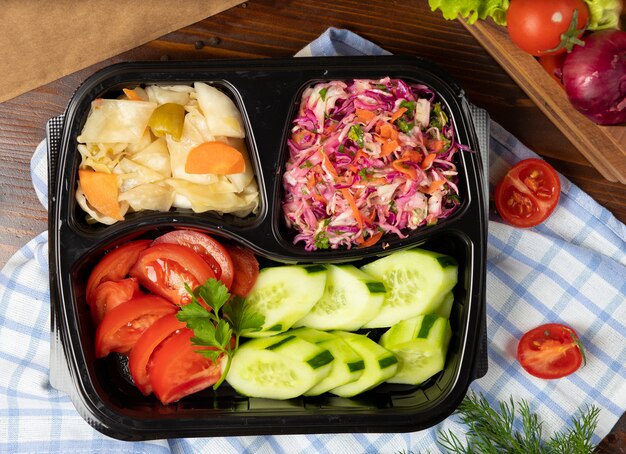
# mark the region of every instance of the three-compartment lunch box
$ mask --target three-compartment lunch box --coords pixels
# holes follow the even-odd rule
[[[485,324],[486,202],[484,167],[481,157],[489,137],[473,123],[473,108],[458,85],[431,63],[417,57],[333,57],[255,60],[218,60],[198,62],[144,62],[119,64],[103,69],[86,80],[73,95],[64,115],[49,124],[49,246],[52,323],[51,382],[68,393],[79,414],[96,429],[112,437],[128,440],[165,438],[267,434],[418,431],[432,426],[451,414],[464,397],[471,382],[486,372]],[[416,246],[450,255],[459,262],[459,281],[455,288],[451,322],[453,333],[444,370],[420,386],[386,384],[350,399],[327,394],[281,401],[240,396],[225,383],[216,391],[208,389],[164,406],[153,396],[143,396],[133,384],[121,354],[96,360],[94,350],[94,328],[85,299],[85,286],[90,270],[108,249],[131,239],[152,238],[175,228],[190,228],[252,248],[262,264],[289,263],[362,263],[397,250]],[[457,154],[461,205],[453,215],[435,225],[421,227],[409,233],[406,238],[393,237],[368,248],[308,251],[293,242],[293,233],[285,226],[280,208],[281,177],[288,154],[286,139],[303,90],[317,81],[380,78],[387,76],[427,85],[435,92],[455,126],[456,140],[470,148]],[[246,131],[246,142],[259,187],[260,199],[259,211],[244,218],[178,209],[162,212],[138,212],[113,225],[89,224],[74,198],[79,161],[76,143],[94,98],[118,96],[122,88],[142,84],[191,84],[197,81],[208,83],[230,96],[240,110]]]

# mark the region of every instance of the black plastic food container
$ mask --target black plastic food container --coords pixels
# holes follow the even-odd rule
[[[80,415],[99,431],[118,439],[139,440],[162,438],[265,434],[364,432],[408,432],[428,428],[449,416],[462,400],[472,380],[486,373],[485,320],[486,202],[479,140],[472,116],[471,107],[459,86],[431,63],[415,57],[331,57],[273,60],[223,60],[219,61],[127,63],[111,66],[93,75],[79,87],[69,103],[57,135],[50,136],[49,246],[52,319],[52,365],[53,373],[67,375],[66,389]],[[225,383],[216,391],[206,390],[164,407],[154,396],[144,396],[134,387],[121,357],[113,355],[96,361],[94,351],[94,328],[84,296],[88,273],[107,250],[132,238],[151,238],[174,228],[193,228],[254,249],[262,263],[322,263],[351,261],[358,265],[392,251],[417,246],[449,254],[459,262],[459,281],[453,292],[455,297],[451,319],[454,332],[444,370],[420,386],[384,384],[351,400],[328,395],[280,401],[239,396]],[[371,248],[306,252],[302,246],[292,244],[293,234],[285,226],[280,208],[282,194],[281,177],[287,156],[286,138],[304,88],[323,80],[373,79],[387,76],[425,85],[433,89],[455,126],[457,140],[471,149],[457,154],[461,205],[454,215],[436,225],[417,229],[404,239],[389,237]],[[87,223],[74,197],[79,161],[77,138],[86,120],[92,99],[118,96],[122,88],[142,84],[190,84],[197,81],[205,82],[229,94],[241,112],[246,130],[246,140],[260,190],[260,211],[243,219],[179,209],[163,213],[151,212],[135,213],[111,226]]]

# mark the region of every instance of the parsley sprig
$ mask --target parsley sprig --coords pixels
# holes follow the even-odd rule
[[[233,357],[239,346],[240,336],[260,330],[265,321],[264,316],[252,310],[243,297],[231,296],[224,284],[216,279],[211,278],[201,285],[192,290],[186,284],[186,288],[192,297],[191,302],[181,307],[177,315],[178,320],[185,323],[195,334],[191,339],[193,346],[210,347],[212,349],[196,349],[197,352],[217,363],[218,358],[222,355],[227,356],[226,365],[219,380],[213,385],[213,389],[217,389],[222,383],[228,374]]]

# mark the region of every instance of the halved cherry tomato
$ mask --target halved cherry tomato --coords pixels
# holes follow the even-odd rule
[[[533,329],[524,334],[518,343],[517,357],[523,368],[532,375],[544,379],[552,379],[564,377],[578,370],[584,359],[582,345],[575,331],[568,326],[553,323],[543,325]]]
[[[135,264],[130,271],[130,275],[137,278],[142,285],[154,293],[163,297],[175,304],[182,305],[189,303],[192,299],[185,287],[185,283],[192,289],[211,278],[215,278],[215,274],[206,261],[190,248],[176,244],[163,243],[153,245],[140,253]]]
[[[107,253],[98,263],[92,271],[88,279],[86,289],[86,303],[91,304],[93,300],[93,294],[97,286],[104,281],[117,280],[125,279],[130,269],[135,263],[140,252],[147,248],[151,242],[150,240],[136,240],[122,245]]]
[[[170,243],[182,245],[191,248],[203,258],[211,267],[215,274],[216,279],[220,280],[229,290],[233,280],[233,264],[230,256],[224,246],[210,236],[197,231],[187,230],[175,230],[162,235],[154,240],[153,244]]]
[[[151,360],[153,353],[165,339],[172,335],[179,330],[186,328],[186,324],[178,320],[175,313],[164,316],[154,322],[140,337],[132,349],[129,356],[129,370],[136,386],[144,395],[148,395],[152,392],[152,388],[150,380]]]
[[[125,302],[141,294],[138,282],[136,278],[128,278],[117,281],[107,281],[103,282],[97,286],[93,294],[93,300],[90,307],[93,321],[97,326],[107,312]]]
[[[230,291],[231,295],[246,296],[255,284],[259,274],[259,263],[251,250],[237,245],[224,245],[228,252],[232,260],[234,268],[234,278]]]
[[[125,354],[130,351],[144,331],[158,319],[167,314],[176,312],[177,308],[165,299],[155,295],[143,295],[123,303],[106,313],[96,332],[96,358],[106,357],[111,351]]]
[[[513,42],[521,49],[529,54],[537,56],[570,52],[574,45],[583,44],[580,39],[586,28],[589,15],[589,10],[584,0],[511,0],[506,16],[508,34]]]
[[[496,208],[498,212],[506,222],[518,227],[532,227],[542,222],[550,215],[557,205],[560,197],[560,180],[555,170],[546,162],[540,159],[533,158],[520,161],[509,170],[497,187],[494,196]]]
[[[193,331],[187,328],[183,328],[178,332],[165,340],[152,355],[152,364],[150,370],[150,379],[153,391],[157,398],[164,404],[175,402],[186,396],[202,390],[216,383],[221,376],[220,360],[216,363],[197,352],[196,350],[211,349],[207,347],[197,347],[190,344],[193,336]]]

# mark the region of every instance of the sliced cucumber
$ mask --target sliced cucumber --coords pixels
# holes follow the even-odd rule
[[[294,326],[304,326],[321,330],[338,330],[355,331],[359,329],[378,312],[383,302],[385,294],[385,288],[382,282],[378,281],[352,265],[345,264],[343,265],[327,265],[328,272],[324,292],[321,298],[315,303],[310,312],[297,322]]]
[[[440,371],[444,368],[446,355],[452,332],[448,319],[434,314],[426,314],[404,321],[395,325],[382,335],[379,342],[381,346],[393,352],[399,360],[397,373],[386,381],[392,383],[399,383],[416,385],[422,383]]]
[[[288,331],[292,334],[314,343],[323,348],[328,349],[335,359],[332,363],[331,370],[328,376],[323,379],[304,394],[308,396],[313,396],[321,394],[339,386],[355,381],[364,373],[365,365],[363,358],[342,338],[332,333],[326,332],[304,327]]]
[[[330,390],[330,393],[343,397],[351,397],[371,389],[390,378],[395,374],[398,367],[398,361],[394,354],[366,336],[342,331],[333,331],[332,333],[344,339],[363,359],[365,367],[362,375],[356,380],[338,387]]]
[[[297,321],[307,314],[323,294],[327,275],[326,268],[318,265],[308,266],[293,265],[272,267],[262,269],[254,286],[246,298],[248,304],[252,310],[259,313],[266,318],[261,330],[247,334],[248,337],[259,337],[270,336],[287,330]]]
[[[449,292],[443,299],[439,305],[432,313],[444,318],[449,319],[454,301],[454,296],[453,292]]]
[[[365,265],[361,269],[375,278],[383,282],[387,291],[382,305],[377,315],[363,326],[370,328],[390,327],[401,321],[434,311],[442,301],[446,294],[451,291],[458,281],[458,263],[452,258],[445,255],[420,249],[413,249],[394,253]]]
[[[334,358],[328,350],[292,334],[285,333],[275,336],[250,340],[243,344],[234,355],[226,380],[238,393],[248,396],[283,400],[297,397],[303,394],[322,380],[330,373]]]

